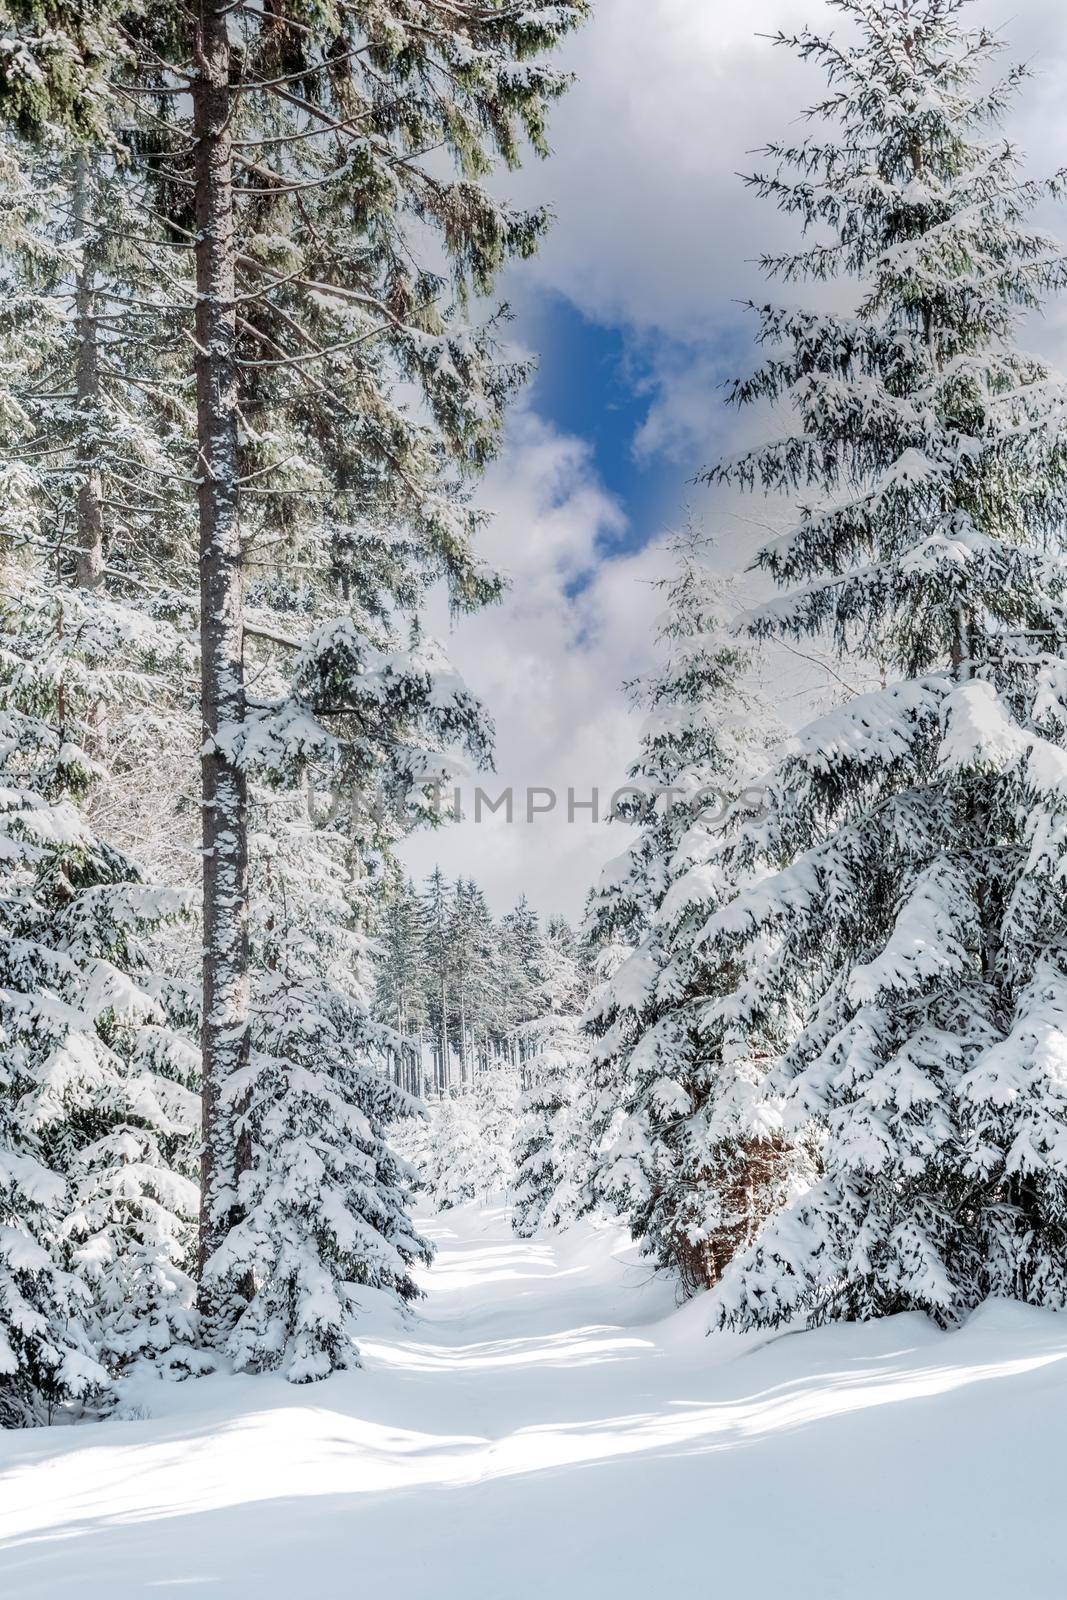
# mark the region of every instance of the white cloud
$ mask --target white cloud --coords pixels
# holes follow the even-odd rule
[[[665,569],[658,545],[630,555],[616,547],[626,523],[620,507],[600,487],[586,446],[557,432],[529,411],[517,416],[507,457],[490,473],[482,498],[495,515],[485,553],[511,573],[513,587],[501,605],[458,623],[449,643],[451,657],[490,709],[497,725],[496,774],[483,784],[490,795],[510,786],[516,793],[519,813],[509,826],[502,812],[410,840],[403,857],[418,877],[440,859],[449,875],[475,875],[499,909],[512,904],[524,890],[540,908],[577,915],[599,867],[622,843],[582,811],[567,822],[567,790],[587,799],[595,787],[606,797],[622,780],[634,750],[636,728],[619,685],[646,665],[658,602],[648,580]],[[559,809],[527,825],[521,818],[526,789],[544,786],[560,794]]]
[[[597,8],[592,24],[576,36],[568,54],[578,81],[553,113],[551,129],[556,155],[546,166],[525,169],[522,191],[548,195],[559,220],[529,277],[566,295],[589,316],[688,341],[719,329],[734,316],[727,285],[742,294],[752,275],[744,264],[764,230],[756,205],[745,195],[734,174],[746,165],[745,151],[767,140],[770,106],[797,104],[804,91],[794,61],[754,35],[753,8],[679,0],[614,0]],[[804,0],[766,0],[758,9],[763,27],[804,17]]]

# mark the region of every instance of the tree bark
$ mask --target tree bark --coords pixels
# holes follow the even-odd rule
[[[203,1150],[199,1255],[201,1271],[235,1219],[238,1180],[249,1153],[235,1137],[235,1108],[226,1098],[228,1083],[249,1059],[248,828],[248,782],[234,759],[234,744],[245,719],[242,578],[238,497],[239,455],[236,343],[231,57],[225,13],[215,0],[199,0],[196,75],[192,88],[195,152],[197,401],[201,610],[203,902]],[[201,1309],[209,1318],[220,1314],[215,1295],[201,1286]]]
[[[448,990],[447,980],[442,971],[440,986],[440,1055],[441,1091],[446,1098],[450,1097],[452,1088],[449,1034]]]
[[[105,565],[103,512],[98,437],[100,390],[100,373],[96,317],[96,241],[92,234],[90,157],[81,151],[75,159],[73,206],[75,240],[81,245],[75,285],[75,310],[77,337],[75,384],[78,430],[75,458],[81,480],[77,501],[77,543],[75,581],[77,588],[94,590],[103,586]]]

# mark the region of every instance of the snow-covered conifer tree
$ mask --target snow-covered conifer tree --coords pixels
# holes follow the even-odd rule
[[[387,892],[386,904],[380,915],[377,943],[375,1015],[395,1029],[401,1040],[397,1055],[402,1085],[420,1098],[424,1091],[422,1079],[422,1043],[428,1020],[419,913],[419,898],[413,882],[396,873]]]
[[[417,1114],[417,1105],[383,1070],[399,1036],[370,1020],[371,949],[355,921],[344,840],[302,818],[290,796],[263,797],[264,829],[253,838],[263,899],[253,919],[254,1035],[249,1068],[231,1084],[238,1133],[249,1145],[236,1198],[240,1216],[206,1266],[207,1283],[237,1300],[237,1318],[226,1347],[238,1370],[281,1370],[292,1382],[307,1382],[359,1362],[355,1337],[360,1311],[379,1290],[406,1302],[417,1293],[411,1269],[430,1258],[429,1247],[412,1227],[406,1208],[416,1175],[388,1141],[391,1125]]]
[[[543,59],[585,12],[583,0],[553,0],[534,9],[361,0],[330,10],[299,4],[282,13],[203,0],[165,15],[163,27],[131,30],[129,94],[152,107],[154,142],[142,159],[159,174],[167,198],[156,208],[193,251],[197,279],[190,347],[196,387],[202,710],[204,1159],[201,1258],[206,1262],[241,1218],[233,1209],[247,1144],[236,1139],[232,1082],[244,1078],[251,1050],[248,821],[251,783],[312,766],[314,783],[347,789],[350,805],[367,798],[359,776],[372,741],[360,741],[357,678],[364,673],[407,693],[411,717],[421,688],[432,698],[440,675],[406,639],[428,584],[443,581],[456,608],[476,608],[501,591],[471,551],[480,518],[470,505],[470,482],[497,448],[505,403],[528,370],[496,349],[497,318],[478,323],[470,309],[507,260],[533,251],[548,218],[498,200],[486,181],[495,164],[516,165],[524,141],[543,151],[546,109],[567,81]],[[257,704],[262,676],[276,670],[292,687],[269,708]],[[226,1316],[205,1301],[213,1338],[227,1339]]]
[[[167,499],[153,475],[165,458],[163,446],[93,379],[87,349],[107,337],[118,381],[131,350],[121,314],[105,337],[85,293],[95,305],[82,159],[9,143],[3,153],[7,199],[0,245],[6,311],[0,330],[0,425],[8,463],[4,470],[8,512],[0,578],[0,673],[11,830],[23,843],[4,867],[8,934],[26,944],[25,1006],[40,1008],[32,1048],[24,1048],[10,1083],[12,1137],[30,1137],[58,1181],[48,1249],[81,1285],[81,1320],[103,1365],[112,1371],[141,1356],[190,1364],[172,1350],[191,1338],[189,1244],[197,1196],[191,1177],[197,1143],[196,1056],[183,1030],[189,1021],[178,987],[168,983],[151,946],[184,901],[176,891],[151,889],[122,851],[103,841],[87,816],[93,790],[104,781],[108,718],[152,721],[171,698],[166,675],[192,663],[187,638],[164,614],[110,593],[107,563],[138,587],[145,542],[132,535],[137,495],[150,480],[157,543],[164,544]],[[129,501],[109,538],[101,471],[105,462],[111,494],[115,462]],[[150,342],[142,334],[139,357],[146,375]],[[113,196],[103,211],[114,219],[121,201]],[[54,841],[46,830],[49,816],[57,818]]]
[[[68,1181],[47,1160],[36,1111],[54,1055],[75,1046],[92,1063],[98,1049],[68,997],[80,974],[57,943],[38,890],[38,880],[89,844],[73,806],[49,801],[44,777],[54,772],[59,747],[39,724],[6,709],[0,718],[0,769],[3,773],[3,802],[0,813],[3,866],[0,875],[0,983],[4,997],[0,1013],[0,1424],[21,1425],[58,1403],[82,1396],[107,1382],[107,1374],[94,1355],[85,1323],[87,1294],[84,1287],[63,1265],[57,1238],[69,1208]]]
[[[455,885],[450,931],[450,942],[455,1000],[453,1018],[462,1082],[472,1082],[488,1027],[495,985],[492,918],[482,892],[474,881],[460,879]]]
[[[541,994],[547,975],[545,942],[538,915],[524,894],[516,906],[501,919],[497,944],[498,963],[497,994],[498,1015],[516,1066],[520,1065],[527,1047],[534,1047],[524,1039],[523,1026],[539,1017],[549,1008]]]
[[[469,1092],[479,1144],[478,1188],[484,1195],[510,1192],[515,1179],[514,1142],[520,1095],[519,1077],[508,1062],[496,1060],[480,1069]]]
[[[444,1096],[432,1105],[426,1129],[416,1129],[412,1158],[423,1187],[435,1209],[446,1210],[484,1198],[483,1180],[484,1160],[473,1097],[469,1095]]]
[[[1026,74],[1018,68],[990,89],[983,73],[1000,42],[983,27],[966,27],[964,0],[831,0],[855,33],[848,42],[807,31],[779,42],[822,67],[829,85],[810,139],[769,147],[770,168],[751,183],[810,232],[806,247],[764,263],[787,282],[838,277],[852,304],[837,311],[770,304],[755,308],[768,361],[734,393],[737,402],[783,401],[797,420],[791,432],[713,470],[712,479],[792,494],[799,501],[795,526],[761,553],[760,564],[786,592],[754,615],[756,634],[819,639],[883,662],[896,679],[816,721],[790,742],[768,789],[766,816],[750,820],[731,849],[751,881],[708,921],[704,958],[737,971],[737,989],[710,1009],[708,1023],[762,1039],[783,1056],[777,1083],[788,1092],[793,1120],[820,1141],[821,1175],[732,1267],[720,1291],[722,1320],[736,1326],[920,1310],[949,1323],[991,1290],[1060,1306],[1066,1302],[1067,1110],[1056,1042],[1065,1000],[1062,818],[1066,799],[1064,386],[1015,342],[1020,318],[1067,279],[1067,265],[1055,241],[1028,227],[1027,214],[1050,187],[1020,177],[1018,153],[995,126]]]
[[[310,1380],[355,1360],[352,1332],[368,1288],[406,1299],[415,1291],[409,1268],[427,1252],[406,1218],[413,1174],[385,1141],[389,1124],[419,1110],[388,1074],[389,1057],[404,1047],[400,1035],[371,1022],[370,937],[375,903],[393,866],[392,845],[431,803],[426,794],[452,769],[448,749],[461,744],[473,760],[483,760],[485,731],[481,709],[432,644],[417,634],[409,650],[383,650],[340,620],[313,634],[276,698],[266,693],[247,718],[241,754],[245,772],[263,771],[274,787],[254,790],[265,823],[253,859],[259,875],[251,912],[254,1035],[248,1065],[230,1079],[222,1114],[236,1129],[238,1172],[233,1192],[221,1191],[231,1222],[203,1266],[203,1282],[220,1328],[233,1323],[224,1345],[242,1366],[282,1366],[294,1381]],[[298,784],[299,774],[332,776],[335,792],[324,816],[313,783]],[[347,732],[335,732],[340,717],[352,718]]]
[[[578,1081],[587,1059],[589,1045],[580,1028],[587,986],[580,953],[572,931],[564,919],[553,919],[535,949],[540,979],[528,1002],[536,1015],[517,1029],[524,1085],[514,1135],[515,1186],[513,1222],[518,1235],[529,1238],[542,1224],[550,1207],[557,1222],[570,1212],[570,1200],[559,1193],[564,1178],[562,1149],[571,1130],[568,1115],[578,1091]],[[534,928],[521,904],[517,933]]]
[[[75,737],[86,726],[74,692],[64,701],[63,652],[49,655],[33,603],[20,606],[18,568],[8,555],[0,614],[0,758],[4,795],[0,870],[4,963],[0,1025],[0,1103],[4,1284],[0,1297],[0,1382],[25,1405],[76,1398],[137,1356],[177,1360],[173,1347],[190,1339],[191,1284],[187,1274],[197,1196],[188,1174],[196,1146],[195,1051],[176,1026],[176,1009],[146,955],[144,937],[183,908],[180,894],[144,885],[135,866],[92,834],[76,804],[97,774]]]
[[[528,1084],[521,1095],[514,1137],[515,1176],[513,1226],[520,1237],[531,1237],[541,1225],[562,1180],[560,1153],[567,1125],[567,1115],[575,1090],[575,1080],[588,1051],[573,1018],[550,1017],[527,1025],[523,1032],[523,1047],[526,1059],[524,1074]]]
[[[656,640],[666,659],[655,673],[631,686],[634,702],[645,711],[640,757],[631,770],[632,793],[627,802],[641,831],[624,855],[609,867],[590,908],[593,930],[637,938],[635,947],[590,1008],[589,1024],[595,1036],[591,1069],[597,1095],[593,1133],[598,1149],[591,1185],[603,1204],[622,1215],[656,1263],[676,1273],[688,1293],[713,1283],[734,1248],[779,1196],[784,1153],[779,1133],[772,1133],[763,1107],[750,1124],[736,1103],[728,1117],[725,1102],[737,1091],[739,1067],[724,1060],[721,1040],[703,1027],[708,997],[729,981],[729,971],[704,968],[694,957],[694,942],[712,910],[733,892],[722,862],[722,830],[730,808],[752,801],[774,725],[759,692],[752,653],[727,632],[738,610],[732,583],[715,572],[709,542],[691,528],[670,545],[676,571],[659,583],[665,602]],[[741,1046],[748,1070],[739,1074],[751,1093],[755,1052],[746,1039]],[[734,1217],[741,1196],[745,1216]]]

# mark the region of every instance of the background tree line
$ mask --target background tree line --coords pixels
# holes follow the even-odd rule
[[[535,1048],[530,1026],[551,1015],[579,1018],[588,986],[590,951],[562,916],[543,921],[524,896],[513,910],[495,919],[477,882],[461,878],[450,884],[438,867],[419,891],[411,881],[398,878],[381,919],[376,1007],[378,1016],[409,1041],[395,1063],[405,1087],[417,1095],[460,1093],[494,1065],[508,1063],[522,1081],[523,1067]]]

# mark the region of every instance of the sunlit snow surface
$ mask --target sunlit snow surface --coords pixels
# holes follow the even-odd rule
[[[0,1435],[0,1596],[122,1600],[180,1590],[198,1596],[469,1600],[655,1600],[665,1596],[867,1600],[956,1596],[1064,1600],[1067,1563],[1061,1531],[1067,1427],[1067,1319],[1001,1303],[985,1307],[962,1332],[944,1336],[917,1317],[765,1340],[706,1337],[700,1304],[677,1311],[614,1230],[583,1227],[561,1240],[514,1241],[504,1211],[469,1209],[429,1221],[440,1250],[420,1317],[405,1327],[387,1321],[363,1340],[364,1371],[298,1390],[274,1379],[217,1377],[180,1386],[143,1386],[127,1396],[128,1411],[150,1410],[148,1419]]]

